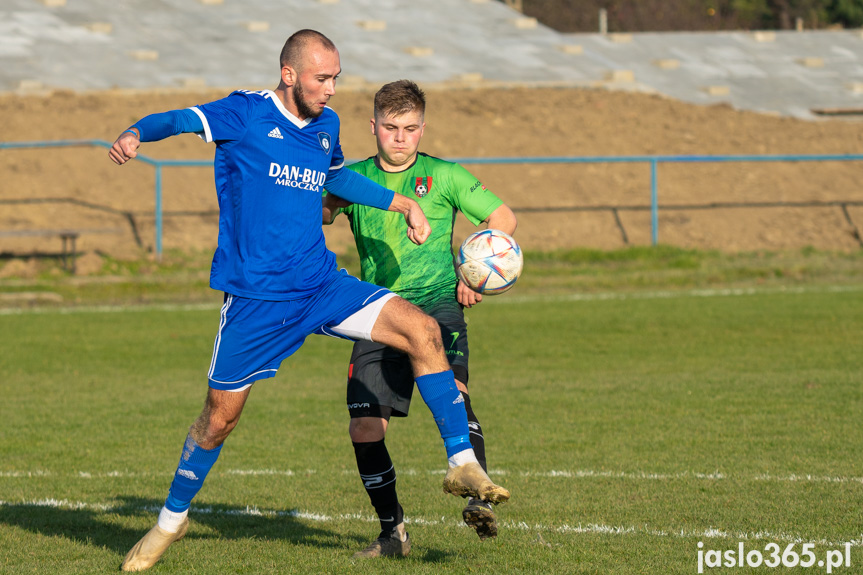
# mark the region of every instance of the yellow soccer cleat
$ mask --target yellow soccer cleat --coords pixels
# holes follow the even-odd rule
[[[142,571],[150,568],[157,562],[172,543],[181,539],[186,535],[189,525],[189,521],[187,517],[181,524],[179,530],[175,533],[171,533],[164,530],[157,525],[150,530],[127,554],[120,568],[123,571]]]
[[[357,552],[353,556],[354,559],[367,559],[390,556],[407,556],[411,548],[411,541],[402,523],[401,525],[389,532],[381,532],[380,536],[365,549]]]
[[[507,501],[510,497],[510,492],[506,489],[493,483],[479,464],[475,462],[471,462],[455,467],[450,467],[447,472],[443,484],[444,492],[463,497],[475,497],[491,503],[501,503]]]

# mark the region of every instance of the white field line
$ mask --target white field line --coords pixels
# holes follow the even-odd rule
[[[717,470],[709,473],[686,471],[674,473],[662,473],[642,471],[614,471],[582,469],[578,470],[516,471],[502,469],[491,469],[489,473],[493,476],[536,477],[559,479],[591,479],[595,478],[610,479],[660,481],[696,480],[709,481],[735,480],[740,481],[818,483],[863,483],[863,477],[847,476],[829,476],[809,474],[774,475],[768,473],[751,476],[738,476],[728,475]],[[0,471],[0,478],[41,478],[46,477],[92,479],[173,477],[173,472],[167,470],[159,472],[141,472],[119,471],[98,472],[80,471],[69,473],[58,473],[45,470],[22,470]],[[300,477],[319,473],[313,469],[296,470],[286,469],[230,469],[214,471],[210,476],[269,476]],[[403,476],[428,475],[444,475],[445,469],[421,470],[407,468],[397,470],[398,474]],[[342,475],[356,475],[356,471],[352,469],[342,470]]]
[[[558,294],[543,295],[539,294],[519,296],[515,294],[500,298],[487,298],[483,300],[498,304],[512,304],[538,302],[587,302],[613,300],[643,300],[689,298],[698,297],[733,297],[757,295],[828,293],[842,293],[863,291],[863,285],[844,285],[842,286],[814,286],[759,288],[735,288],[672,290],[621,293],[614,292]]]
[[[754,532],[743,532],[713,528],[700,529],[658,529],[647,526],[608,525],[589,523],[573,525],[563,524],[558,525],[505,520],[497,522],[501,530],[551,532],[564,534],[641,535],[687,539],[731,539],[744,541],[770,540],[801,544],[810,543],[827,547],[842,547],[847,543],[853,546],[863,546],[863,536],[845,541],[833,541],[794,534],[765,530]],[[215,509],[211,507],[194,507],[190,508],[190,515],[239,516],[255,516],[272,518],[289,517],[317,522],[354,521],[377,523],[379,518],[365,513],[327,514],[295,509],[285,511],[267,510],[252,506],[241,509]],[[37,500],[12,502],[0,500],[0,507],[45,507],[74,510],[93,510],[99,512],[119,514],[126,512],[136,513],[143,512],[158,513],[161,509],[156,506],[129,506],[120,504],[90,503],[49,498]],[[405,516],[405,523],[415,525],[455,527],[467,527],[461,520],[445,518],[434,519],[415,516]]]
[[[724,297],[769,294],[841,293],[863,291],[863,285],[845,285],[841,286],[815,286],[793,287],[701,289],[653,291],[621,293],[613,292],[557,294],[549,295],[538,294],[521,296],[513,294],[500,298],[489,297],[483,300],[497,304],[513,304],[539,302],[588,302],[610,300],[641,300],[687,298],[692,297]],[[44,314],[116,313],[135,312],[162,311],[172,312],[217,310],[221,308],[221,303],[203,303],[199,304],[161,304],[118,306],[43,307],[21,308],[0,308],[0,316],[11,315]]]

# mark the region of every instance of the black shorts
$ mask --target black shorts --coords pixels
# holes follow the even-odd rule
[[[414,377],[408,356],[385,345],[367,341],[357,341],[354,345],[350,361],[347,391],[347,405],[351,418],[364,417],[381,417],[387,419],[391,416],[407,417],[414,387]],[[440,326],[444,349],[456,379],[463,383],[468,384],[468,362],[469,356],[466,324],[461,306],[453,301],[425,310],[427,314],[435,318]]]

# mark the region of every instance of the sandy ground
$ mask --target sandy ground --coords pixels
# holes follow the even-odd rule
[[[863,123],[834,120],[812,122],[737,111],[723,105],[699,107],[652,95],[596,90],[522,89],[429,90],[423,151],[441,157],[506,157],[716,154],[863,154]],[[857,230],[863,230],[863,206],[843,206],[842,202],[863,202],[862,162],[745,163],[661,164],[658,169],[659,242],[678,246],[737,251],[812,247],[844,251],[861,249]],[[60,251],[59,237],[8,237],[11,231],[81,229],[77,251],[135,258],[154,248],[154,167],[140,161],[120,168],[110,162],[105,149],[86,147],[0,150],[0,254],[22,256]],[[520,219],[516,237],[526,250],[575,247],[614,248],[651,243],[650,165],[643,163],[470,165],[466,166],[515,210]],[[227,95],[227,90],[196,93],[108,93],[88,94],[56,93],[45,96],[0,96],[0,142],[97,138],[112,142],[120,132],[145,114],[203,103]],[[213,249],[217,235],[216,198],[210,168],[169,168],[164,169],[164,249]],[[341,91],[330,101],[342,120],[342,145],[348,158],[361,159],[375,153],[368,125],[372,93]],[[158,159],[212,159],[213,147],[190,134],[142,146],[141,153]],[[353,246],[343,218],[326,231],[330,247],[338,252]],[[746,207],[744,203],[835,203],[835,205]],[[473,227],[461,216],[455,238],[465,237]],[[709,204],[725,204],[716,209],[702,209]]]

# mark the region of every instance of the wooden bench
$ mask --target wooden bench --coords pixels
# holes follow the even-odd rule
[[[38,230],[0,230],[0,238],[7,237],[59,237],[62,241],[62,252],[61,256],[64,269],[74,274],[76,270],[75,266],[76,250],[76,240],[83,234],[119,234],[125,231],[121,229],[55,229],[53,230],[42,229]]]

